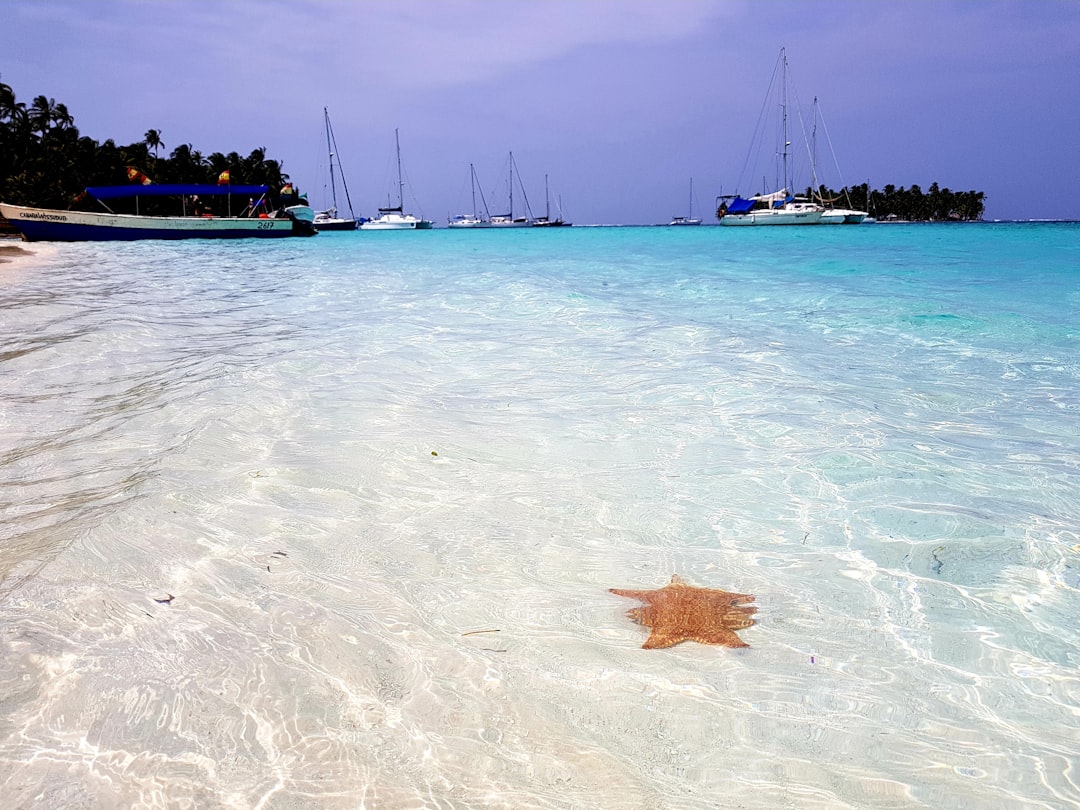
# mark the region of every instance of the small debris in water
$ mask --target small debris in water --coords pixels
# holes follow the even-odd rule
[[[938,552],[946,550],[944,546],[938,546],[932,553],[932,557],[935,562],[932,566],[932,569],[935,574],[940,575],[944,562],[938,555]]]
[[[175,597],[171,594],[167,594],[166,598],[160,598],[162,599],[155,598],[154,601],[159,604],[169,604],[173,601]]]

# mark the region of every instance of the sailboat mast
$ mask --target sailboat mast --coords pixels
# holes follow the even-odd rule
[[[545,219],[550,221],[550,203],[548,189],[548,176],[549,175],[545,174]]]
[[[789,145],[787,133],[787,81],[786,76],[787,70],[786,49],[781,48],[782,70],[782,129],[783,151],[783,186],[790,192],[790,186],[788,176],[788,149]]]
[[[509,184],[509,215],[512,222],[513,219],[513,185],[514,161],[512,151],[509,154],[510,169]]]
[[[474,165],[470,162],[471,189],[472,195],[472,202],[473,214],[474,220],[477,216],[476,199],[476,179]]]
[[[334,176],[334,152],[331,143],[330,125],[327,107],[324,106],[324,119],[326,134],[330,176],[334,214],[336,217],[337,211],[336,187]]]
[[[398,178],[399,194],[399,208],[403,209],[403,184],[401,164],[400,153],[399,132],[397,128],[395,128],[396,157]]]
[[[691,177],[690,181],[689,192],[689,218],[693,218],[693,181]]]

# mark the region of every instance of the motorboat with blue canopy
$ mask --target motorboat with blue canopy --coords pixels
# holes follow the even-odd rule
[[[125,241],[146,239],[169,240],[196,238],[270,238],[314,235],[314,212],[304,199],[286,187],[277,208],[268,205],[269,185],[198,184],[149,184],[87,187],[81,198],[90,197],[98,202],[107,212],[46,209],[0,204],[0,214],[16,227],[26,241]],[[180,202],[178,215],[162,215],[139,213],[139,199],[177,197]],[[134,198],[135,213],[117,213],[111,210],[105,201]],[[225,214],[221,215],[211,210],[202,198],[225,197]],[[232,214],[233,197],[248,197],[242,209],[236,216]]]

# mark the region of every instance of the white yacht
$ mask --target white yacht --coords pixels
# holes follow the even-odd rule
[[[379,208],[379,217],[363,222],[359,227],[363,230],[409,230],[430,229],[434,226],[432,221],[422,219],[403,212],[401,206],[390,208]]]
[[[780,225],[820,225],[825,208],[805,198],[796,197],[787,190],[793,186],[792,169],[788,154],[791,143],[788,139],[788,102],[787,98],[788,70],[786,51],[782,47],[766,99],[767,103],[775,91],[779,91],[781,98],[778,108],[781,116],[781,141],[774,153],[782,156],[782,177],[777,184],[783,183],[784,187],[776,191],[745,198],[738,195],[727,195],[722,198],[724,202],[718,207],[717,214],[721,225],[731,226]],[[757,146],[760,150],[764,144],[758,142]],[[756,149],[752,143],[751,154]],[[759,127],[759,132],[763,132],[765,128]]]
[[[398,130],[395,128],[395,139],[397,163],[398,185],[398,205],[378,208],[379,216],[361,223],[359,227],[363,230],[411,230],[430,229],[434,226],[432,221],[404,213],[403,208],[403,185]]]
[[[848,209],[843,209],[829,208],[823,212],[820,220],[822,224],[860,224],[866,220],[868,216],[867,212]]]
[[[727,226],[752,225],[809,225],[820,224],[825,210],[822,206],[790,195],[786,188],[773,193],[753,196],[747,199],[737,196],[720,207],[720,224]]]

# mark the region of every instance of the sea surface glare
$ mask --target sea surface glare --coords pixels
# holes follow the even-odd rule
[[[1080,225],[1038,223],[733,229],[715,227],[328,233],[309,240],[47,245],[0,267],[0,808],[65,808],[587,808],[599,810],[835,808],[1078,808],[1080,790]],[[757,624],[739,632],[748,650],[685,644],[643,651],[648,631],[625,616],[637,604],[607,590],[661,588],[675,573],[694,585],[756,595]]]

